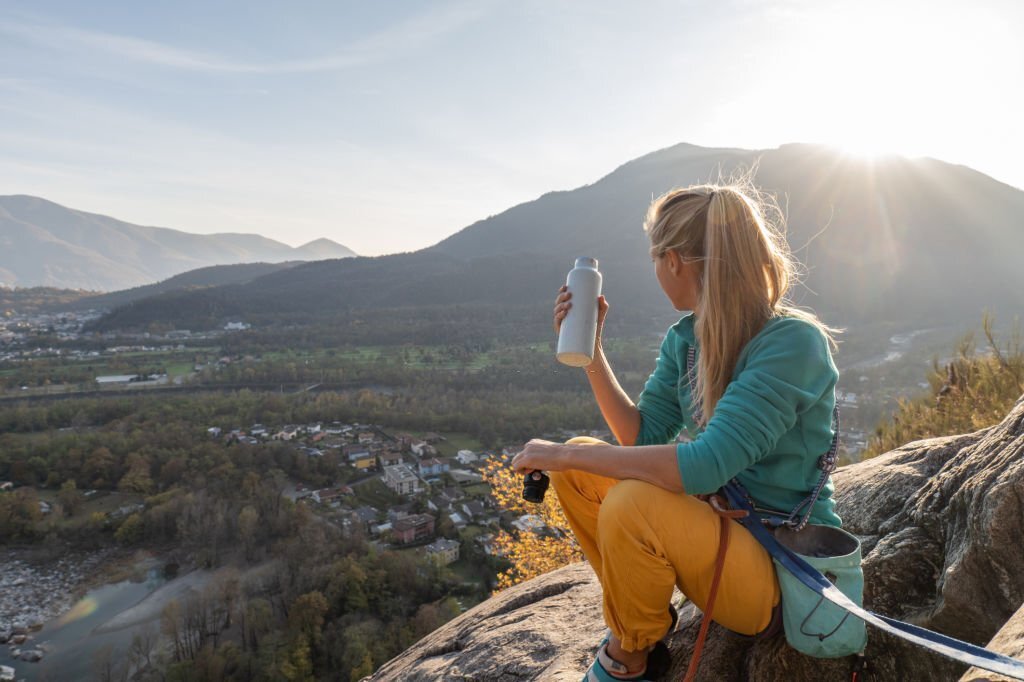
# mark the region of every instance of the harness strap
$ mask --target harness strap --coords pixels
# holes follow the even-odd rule
[[[721,530],[713,577],[707,602],[704,609],[700,628],[688,669],[684,678],[684,682],[692,682],[696,674],[710,623],[723,569],[729,541],[730,529],[730,519],[746,516],[747,512],[740,510],[732,510],[725,508],[719,496],[711,496],[707,499],[712,508],[720,518]]]
[[[749,512],[740,521],[778,562],[806,586],[829,601],[868,623],[884,631],[952,659],[1018,680],[1024,680],[1024,662],[954,638],[868,611],[851,600],[818,571],[799,556],[780,543],[765,527],[760,518],[735,483],[731,482],[722,488],[731,506]]]

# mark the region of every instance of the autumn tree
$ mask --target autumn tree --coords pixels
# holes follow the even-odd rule
[[[513,565],[497,577],[497,589],[501,590],[573,562],[582,560],[583,555],[570,530],[568,523],[555,495],[550,490],[541,504],[528,503],[522,499],[522,476],[514,472],[508,465],[507,458],[490,458],[485,467],[484,475],[499,506],[514,513],[536,515],[543,522],[544,532],[531,531],[510,533],[503,530],[498,533],[494,543],[496,550]]]

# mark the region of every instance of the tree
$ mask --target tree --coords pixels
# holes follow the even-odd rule
[[[286,660],[282,663],[280,671],[282,678],[290,682],[314,682],[313,666],[310,654],[310,647],[305,637],[298,637],[293,643]]]
[[[149,624],[136,630],[133,634],[128,653],[133,668],[139,669],[152,667],[154,653],[159,642],[159,632],[153,624]]]
[[[118,483],[118,489],[122,492],[141,494],[148,494],[153,491],[154,485],[150,473],[150,467],[148,462],[144,458],[137,454],[133,454],[128,457],[127,462],[129,469],[120,480]]]
[[[584,558],[572,534],[567,521],[555,495],[549,492],[541,504],[526,503],[522,498],[522,479],[500,458],[491,458],[485,467],[484,474],[500,507],[521,514],[536,514],[541,518],[547,530],[543,535],[530,531],[512,534],[502,530],[495,539],[495,547],[513,565],[498,576],[498,591]]]
[[[302,595],[294,602],[289,610],[288,619],[289,629],[296,635],[304,636],[313,648],[319,646],[324,622],[324,617],[328,609],[328,604],[323,594],[317,590]]]
[[[129,516],[124,521],[115,533],[115,537],[120,544],[129,545],[133,545],[138,543],[142,540],[144,532],[144,523],[141,515],[137,513]]]
[[[238,526],[239,536],[244,548],[246,559],[253,562],[257,557],[257,552],[259,536],[259,514],[253,506],[247,505],[240,512],[238,518]]]
[[[62,485],[57,495],[57,500],[61,505],[66,516],[71,517],[77,512],[85,498],[78,489],[74,479],[67,479]]]
[[[266,600],[261,598],[256,598],[249,601],[242,611],[242,621],[241,625],[243,645],[245,649],[257,650],[262,637],[272,630],[272,611],[270,603]]]
[[[357,682],[370,675],[374,672],[374,662],[371,654],[369,650],[366,650],[361,661],[357,667],[353,668],[349,678],[351,682]]]

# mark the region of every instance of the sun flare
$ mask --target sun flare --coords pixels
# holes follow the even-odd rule
[[[810,85],[790,90],[785,116],[796,110],[801,112],[801,128],[792,137],[818,141],[840,149],[854,157],[871,158],[889,155],[914,156],[958,156],[957,151],[977,146],[973,139],[985,132],[970,122],[979,121],[979,103],[992,100],[992,93],[1008,92],[1005,84],[996,83],[999,61],[1012,57],[984,47],[985,37],[1005,30],[989,14],[968,9],[943,12],[926,12],[914,3],[893,3],[868,11],[859,5],[806,10],[806,14],[793,20],[793,48],[785,60],[791,82]]]

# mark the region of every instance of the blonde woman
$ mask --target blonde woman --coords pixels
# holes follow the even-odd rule
[[[610,632],[585,680],[647,679],[648,655],[674,622],[670,601],[674,586],[703,609],[711,588],[722,529],[721,519],[705,499],[735,477],[760,507],[784,511],[800,505],[821,478],[817,460],[833,443],[832,417],[837,371],[831,355],[831,330],[811,314],[790,307],[784,298],[795,273],[777,208],[747,183],[697,186],[671,191],[651,203],[645,221],[655,276],[674,308],[687,312],[664,336],[655,368],[636,404],[622,390],[602,349],[600,332],[610,305],[599,298],[599,330],[593,363],[586,368],[595,399],[620,446],[580,438],[563,445],[534,439],[512,460],[516,471],[548,470],[573,532],[602,585],[604,617]],[[780,591],[770,556],[744,527],[729,520],[729,538],[712,618],[727,629],[747,635],[763,633],[776,622]],[[811,522],[838,526],[830,479],[811,509]],[[563,286],[555,300],[554,319],[556,332],[574,301]],[[675,442],[683,428],[692,438],[691,442]],[[696,376],[687,376],[688,353]]]

